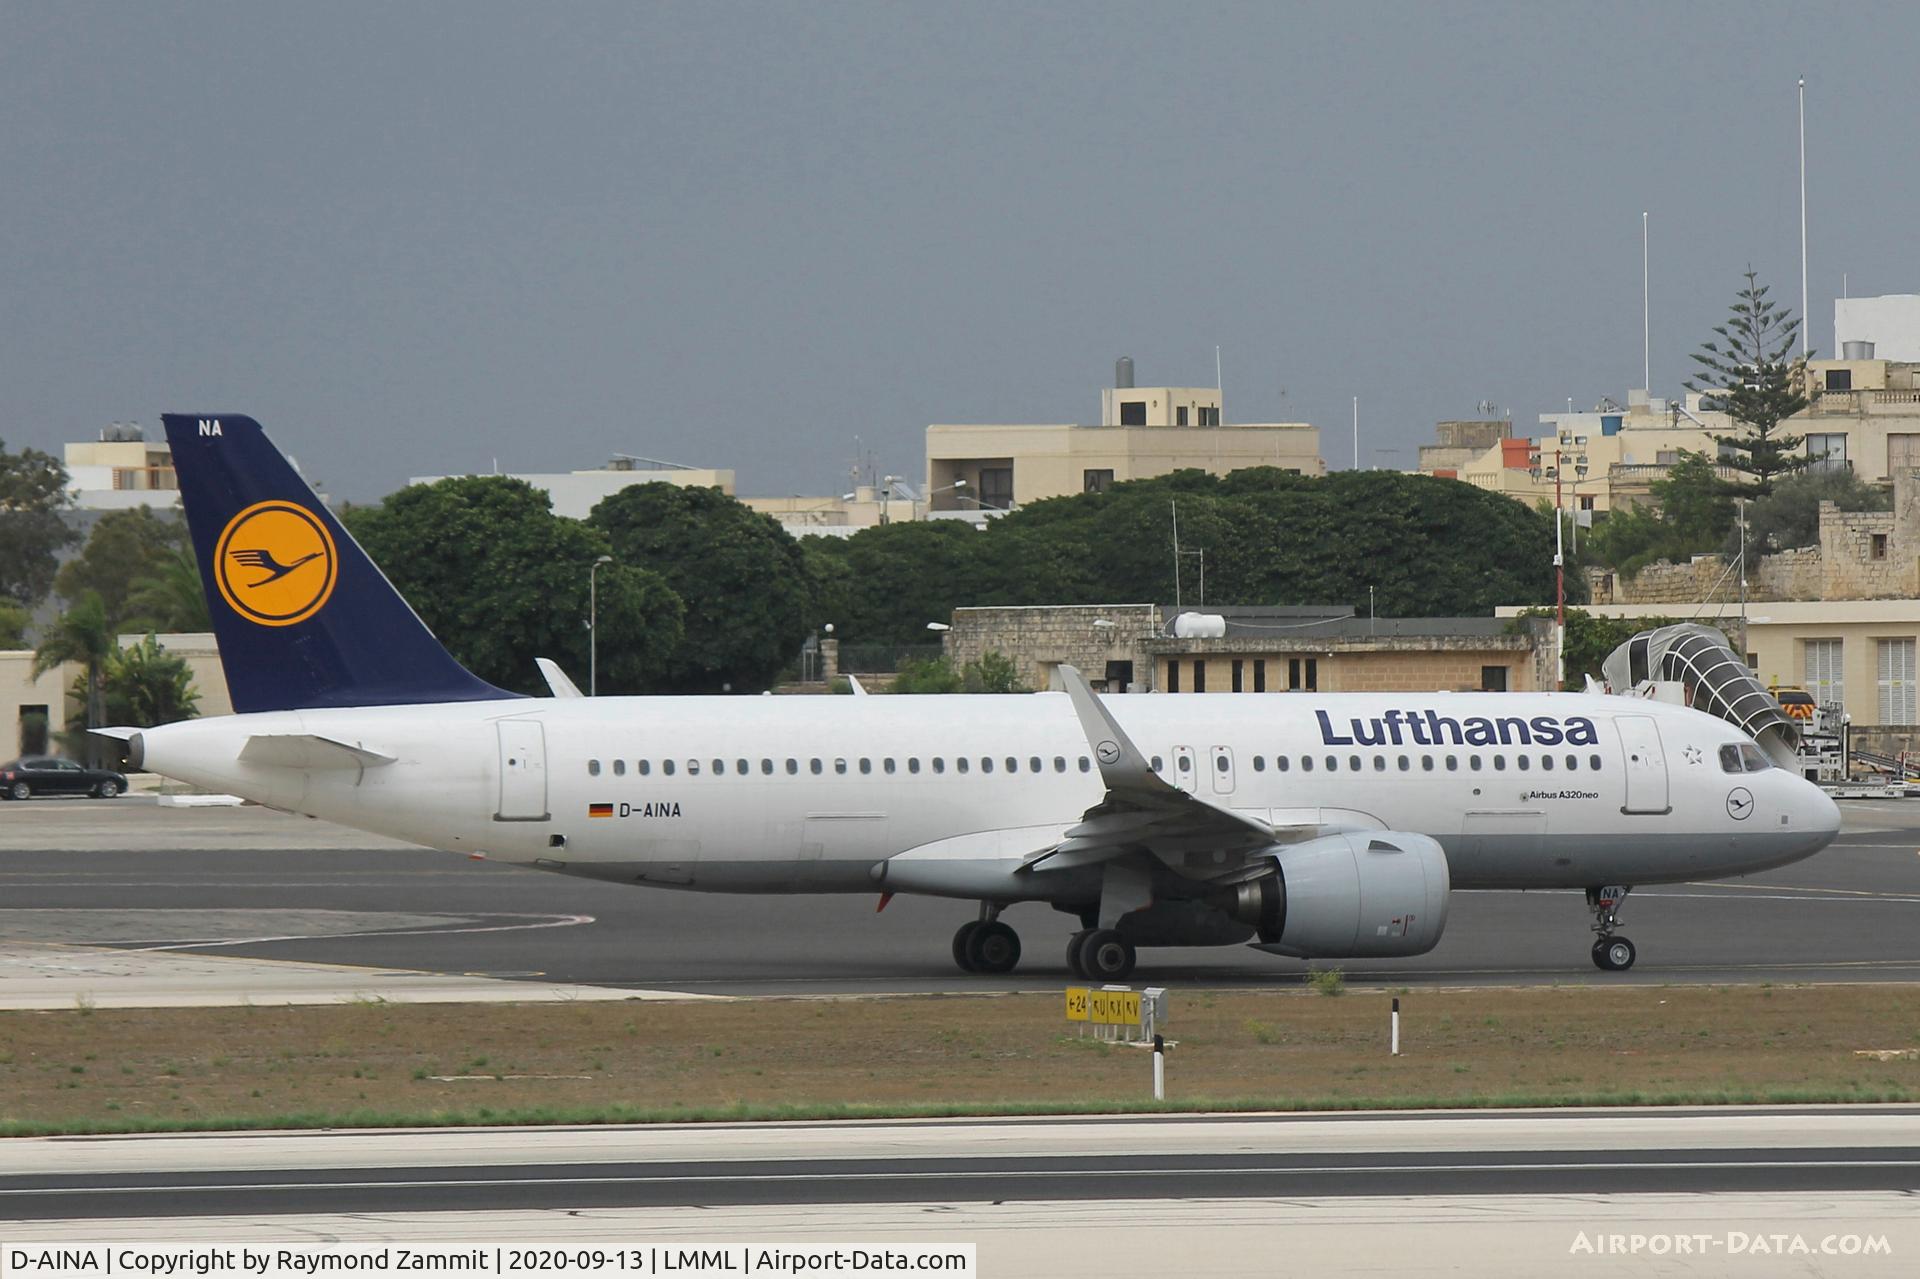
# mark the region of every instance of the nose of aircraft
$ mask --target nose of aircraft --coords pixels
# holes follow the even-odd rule
[[[1816,849],[1824,847],[1836,837],[1841,827],[1841,814],[1837,803],[1822,789],[1810,782],[1796,778],[1795,781],[1801,792],[1801,801],[1798,806],[1803,816],[1804,828],[1820,836]]]

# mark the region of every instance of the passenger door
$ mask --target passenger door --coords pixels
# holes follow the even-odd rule
[[[1652,716],[1622,715],[1613,719],[1621,738],[1625,768],[1625,800],[1622,811],[1626,813],[1663,814],[1670,813],[1669,780],[1657,723]]]
[[[498,720],[499,801],[495,821],[546,821],[549,817],[543,727],[537,720]]]

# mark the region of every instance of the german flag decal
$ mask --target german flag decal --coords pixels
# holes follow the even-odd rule
[[[614,814],[614,806],[610,803],[590,803],[588,814],[590,818],[611,818]]]

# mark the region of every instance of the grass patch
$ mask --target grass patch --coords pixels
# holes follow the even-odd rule
[[[301,1127],[767,1120],[952,1115],[1664,1104],[1888,1102],[1920,1099],[1920,1059],[1859,1057],[1858,1051],[1910,1045],[1920,1031],[1920,986],[1469,989],[1402,994],[1402,1056],[1386,1053],[1388,992],[1348,989],[1344,998],[1321,998],[1313,985],[1270,991],[1172,991],[1167,1105],[1149,1103],[1149,1055],[1072,1034],[1055,994],[732,1002],[394,1005],[0,1012],[0,1135]]]

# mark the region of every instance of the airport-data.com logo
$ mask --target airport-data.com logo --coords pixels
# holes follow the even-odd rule
[[[1893,1254],[1885,1235],[1842,1233],[1813,1236],[1790,1232],[1729,1230],[1722,1232],[1578,1232],[1568,1250],[1574,1256],[1715,1256],[1744,1257],[1820,1256],[1831,1257],[1885,1257]]]

